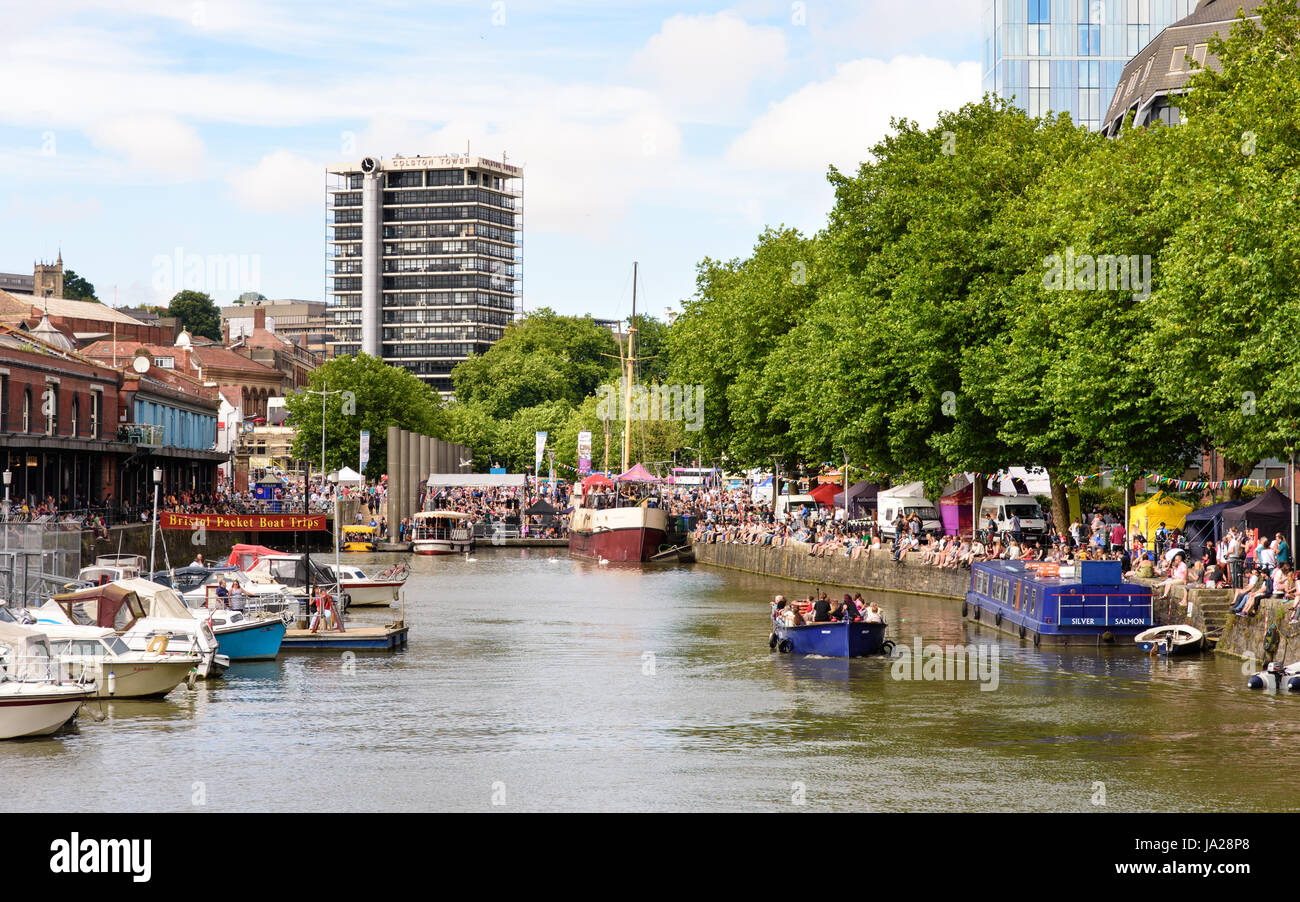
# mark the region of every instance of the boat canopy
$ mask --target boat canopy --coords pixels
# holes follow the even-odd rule
[[[243,543],[234,545],[227,561],[227,566],[234,566],[244,570],[251,569],[262,557],[280,554],[280,552],[265,546]]]
[[[68,620],[75,625],[105,627],[120,631],[126,631],[139,619],[148,615],[145,603],[137,593],[120,582],[115,582],[54,596],[44,607],[54,603]],[[142,583],[147,581],[135,580]]]
[[[414,515],[414,519],[469,519],[470,515],[463,512],[447,510],[436,510],[434,511],[424,511],[418,512]]]
[[[341,527],[342,534],[354,534],[373,535],[376,531],[376,527],[365,525],[346,525]]]
[[[116,584],[137,594],[146,609],[146,616],[158,618],[183,618],[191,616],[189,608],[175,590],[146,579],[136,578],[120,581]]]
[[[19,680],[48,680],[50,675],[50,668],[53,658],[47,637],[44,633],[9,622],[0,622],[0,648],[7,647],[8,651],[0,657],[6,659],[0,667],[8,678]]]

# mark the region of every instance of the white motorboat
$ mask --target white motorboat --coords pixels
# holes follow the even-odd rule
[[[474,549],[473,525],[468,514],[449,510],[418,511],[413,518],[412,549],[415,554],[430,555],[462,554]]]
[[[327,564],[328,568],[348,595],[350,606],[371,605],[389,605],[398,600],[398,594],[409,573],[409,568],[404,565],[396,565],[370,578],[361,568],[351,564]]]
[[[80,569],[77,579],[95,585],[101,585],[120,580],[140,577],[147,566],[143,556],[133,554],[97,555],[93,565]]]
[[[164,696],[188,678],[203,663],[200,655],[185,655],[133,650],[112,629],[64,624],[43,624],[42,629],[48,637],[52,652],[60,662],[62,671],[71,678],[93,685],[93,698],[151,698]]]
[[[173,590],[144,579],[128,579],[58,595],[32,612],[39,621],[114,629],[131,650],[154,651],[175,655],[198,655],[201,659],[197,669],[199,677],[205,679],[219,677],[229,666],[229,657],[218,652],[218,642],[206,619],[197,619]]]
[[[55,732],[71,720],[90,693],[86,686],[60,679],[57,661],[54,657],[44,634],[7,619],[0,623],[0,739],[47,735]]]
[[[1168,655],[1181,655],[1200,650],[1203,646],[1204,638],[1202,631],[1187,624],[1169,624],[1150,628],[1136,635],[1134,640],[1140,650],[1153,654]]]

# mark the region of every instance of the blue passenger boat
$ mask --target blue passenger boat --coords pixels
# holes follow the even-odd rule
[[[1034,642],[1061,645],[1096,644],[1123,639],[1132,641],[1136,635],[1152,626],[1151,588],[1141,584],[1124,582],[1119,561],[1083,561],[1071,566],[1043,562],[995,561],[974,563],[971,584],[962,607],[963,616],[987,626]]]
[[[774,646],[779,652],[832,657],[853,657],[891,653],[894,644],[885,638],[886,623],[849,622],[832,621],[794,626],[774,624]]]

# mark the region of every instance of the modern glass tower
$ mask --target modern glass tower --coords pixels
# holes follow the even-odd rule
[[[984,50],[982,91],[1009,99],[1032,115],[1068,112],[1074,121],[1096,130],[1111,101],[1125,64],[1166,27],[1189,14],[1196,0],[984,0],[983,21]]]
[[[331,166],[327,169],[327,290],[335,356],[363,352],[406,368],[444,394],[452,392],[451,369],[471,354],[485,352],[521,310],[520,289],[522,258],[522,168],[468,155],[373,158]]]

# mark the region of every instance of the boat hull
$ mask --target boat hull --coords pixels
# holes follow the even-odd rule
[[[167,656],[160,656],[163,660],[152,662],[100,661],[95,669],[97,673],[92,698],[162,698],[185,680],[198,661],[197,656],[188,661],[175,656],[175,660],[164,660]],[[109,691],[110,682],[114,685],[111,696]],[[109,680],[110,671],[114,678]]]
[[[58,730],[74,717],[83,702],[89,695],[89,690],[82,687],[69,687],[62,689],[52,687],[42,690],[32,689],[28,691],[0,692],[0,739],[50,735]]]
[[[430,540],[418,539],[413,541],[412,552],[421,555],[447,555],[467,553],[473,549],[474,545],[473,541],[460,541],[445,539],[434,539]]]
[[[569,532],[569,551],[574,556],[596,560],[607,560],[611,562],[642,562],[649,561],[666,539],[666,533],[661,530],[645,527],[632,527],[592,532]]]
[[[398,594],[403,583],[399,581],[353,581],[343,580],[343,589],[349,596],[351,606],[386,606],[398,600]]]
[[[881,623],[853,622],[824,622],[791,627],[782,625],[774,626],[777,641],[777,648],[794,654],[815,655],[830,657],[857,657],[881,654],[884,650],[886,624]]]
[[[1192,631],[1185,627],[1181,628],[1171,626],[1149,629],[1135,636],[1135,644],[1142,652],[1171,656],[1187,655],[1201,650],[1203,643],[1203,635],[1198,631]],[[1175,633],[1189,637],[1184,641],[1177,641]]]
[[[271,660],[277,657],[287,628],[285,621],[279,618],[242,620],[228,626],[214,626],[214,632],[219,644],[218,653],[226,656],[232,661]]]

